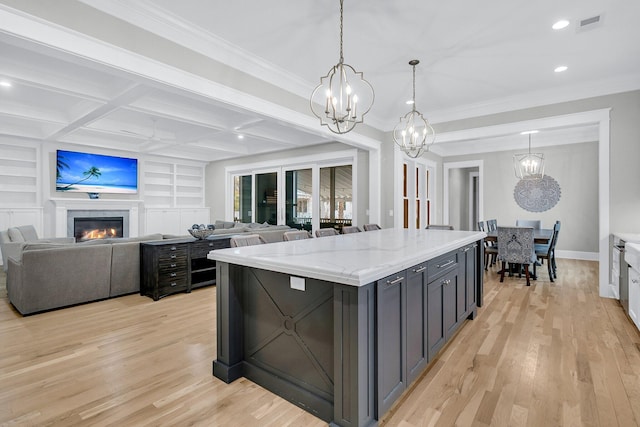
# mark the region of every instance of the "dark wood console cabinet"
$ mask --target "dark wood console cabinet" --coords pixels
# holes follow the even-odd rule
[[[204,239],[200,240],[192,238],[176,239],[140,243],[141,259],[141,267],[140,294],[151,297],[155,301],[165,296],[180,292],[189,292],[193,289],[209,285],[216,284],[216,262],[208,259],[207,254],[212,250],[230,247],[230,236],[221,236],[211,239]]]

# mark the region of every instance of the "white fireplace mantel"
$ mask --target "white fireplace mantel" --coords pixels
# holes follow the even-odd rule
[[[139,205],[143,200],[127,199],[90,199],[68,198],[52,198],[48,200],[54,205],[53,215],[53,219],[55,226],[55,237],[67,237],[67,210],[86,210],[84,211],[97,210],[101,211],[108,210],[125,210],[129,212],[129,227],[128,236],[135,237],[139,235]]]

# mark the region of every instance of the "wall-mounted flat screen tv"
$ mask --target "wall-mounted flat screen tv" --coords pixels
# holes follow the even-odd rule
[[[138,164],[137,159],[80,152],[57,150],[56,161],[56,191],[63,192],[103,193],[134,194],[138,192]]]

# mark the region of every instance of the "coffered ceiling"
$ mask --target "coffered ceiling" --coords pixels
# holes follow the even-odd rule
[[[469,0],[454,2],[423,1],[344,0],[344,60],[363,73],[375,88],[376,101],[365,122],[380,132],[390,132],[398,118],[411,108],[404,102],[411,97],[410,59],[420,59],[416,83],[416,107],[437,126],[441,122],[630,90],[640,89],[640,25],[640,2],[627,0],[590,0],[544,1],[500,0],[488,3]],[[99,61],[93,55],[58,46],[55,37],[48,41],[41,30],[22,31],[16,20],[32,20],[42,27],[60,28],[8,6],[19,2],[0,0],[0,80],[10,81],[13,87],[0,89],[0,138],[26,138],[131,152],[210,161],[325,143],[336,139],[303,110],[294,112],[309,117],[296,123],[273,112],[280,99],[270,99],[263,106],[244,106],[213,95],[158,81],[143,64],[127,68]],[[231,2],[152,0],[86,0],[66,4],[73,13],[73,4],[91,7],[183,46],[285,91],[303,103],[321,77],[338,61],[338,1],[251,0]],[[486,147],[509,148],[509,135],[496,135]],[[561,17],[571,22],[565,30],[553,31],[550,26]],[[455,151],[479,152],[478,145],[468,141]],[[358,145],[356,136],[346,135],[341,141]],[[581,25],[581,21],[598,16],[594,24]],[[561,74],[553,71],[561,64],[569,68]],[[577,133],[589,135],[589,128]]]

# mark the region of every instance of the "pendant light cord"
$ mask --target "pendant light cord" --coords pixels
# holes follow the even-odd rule
[[[340,0],[340,49],[339,64],[343,64],[343,0]]]
[[[415,91],[415,86],[416,77],[415,79],[416,71],[416,65],[413,65],[413,107],[412,109],[415,113],[416,109],[416,105],[415,98],[416,98]]]

